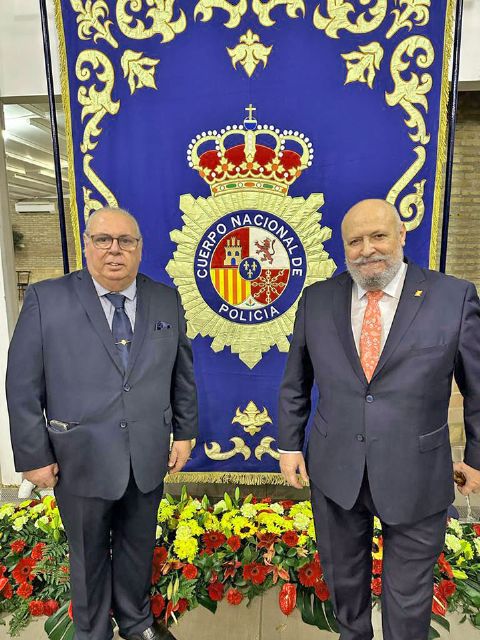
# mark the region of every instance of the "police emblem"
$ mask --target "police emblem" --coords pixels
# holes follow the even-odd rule
[[[166,268],[179,290],[185,309],[189,337],[200,335],[213,337],[211,348],[217,353],[227,346],[251,369],[273,345],[285,353],[289,347],[287,336],[292,333],[296,308],[300,294],[306,285],[331,276],[336,267],[324,249],[322,244],[331,237],[331,229],[320,226],[323,193],[315,193],[306,198],[288,196],[288,188],[313,161],[312,144],[304,134],[289,130],[283,132],[271,125],[259,125],[253,114],[254,108],[250,104],[243,125],[227,126],[219,132],[209,131],[196,136],[189,146],[188,162],[210,186],[212,195],[206,199],[188,194],[179,197],[184,227],[169,234],[178,247]]]

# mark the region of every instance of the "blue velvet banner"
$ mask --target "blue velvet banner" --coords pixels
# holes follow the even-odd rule
[[[347,209],[360,199],[381,196],[397,206],[408,228],[406,254],[423,266],[434,265],[440,204],[440,183],[445,144],[448,52],[451,45],[452,1],[419,0],[306,0],[56,0],[62,67],[62,90],[67,119],[72,209],[76,231],[77,267],[81,267],[80,235],[90,212],[106,204],[124,207],[138,217],[144,238],[143,273],[179,288],[186,312],[189,334],[193,341],[200,402],[200,434],[184,479],[271,482],[278,469],[276,446],[277,395],[299,296],[304,286],[344,268],[340,221]]]

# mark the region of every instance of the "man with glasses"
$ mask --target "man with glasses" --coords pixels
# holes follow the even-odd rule
[[[72,601],[76,640],[109,640],[112,636],[110,609],[119,625],[120,636],[129,640],[162,640],[175,637],[164,627],[154,626],[150,608],[149,593],[158,504],[162,494],[164,474],[180,472],[191,452],[191,440],[197,434],[197,407],[191,347],[186,335],[183,311],[176,291],[139,273],[143,241],[136,220],[125,210],[104,208],[91,215],[84,234],[86,268],[58,279],[33,284],[27,291],[10,349],[7,376],[7,391],[13,448],[17,470],[38,487],[53,487],[69,542]],[[174,441],[169,454],[170,433]]]

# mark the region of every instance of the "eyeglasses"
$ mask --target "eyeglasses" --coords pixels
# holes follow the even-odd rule
[[[117,237],[113,237],[107,234],[94,234],[96,235],[85,234],[92,240],[94,247],[98,249],[107,250],[111,248],[114,240],[117,240],[120,250],[133,251],[136,249],[141,238],[133,237],[129,235],[122,235]]]

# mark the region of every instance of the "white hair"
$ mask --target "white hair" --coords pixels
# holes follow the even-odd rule
[[[91,213],[87,220],[84,233],[88,236],[92,220],[99,215],[106,212],[110,212],[121,215],[125,216],[131,220],[134,223],[138,237],[140,238],[142,237],[140,229],[138,222],[134,216],[128,211],[126,209],[113,207],[103,207]]]

